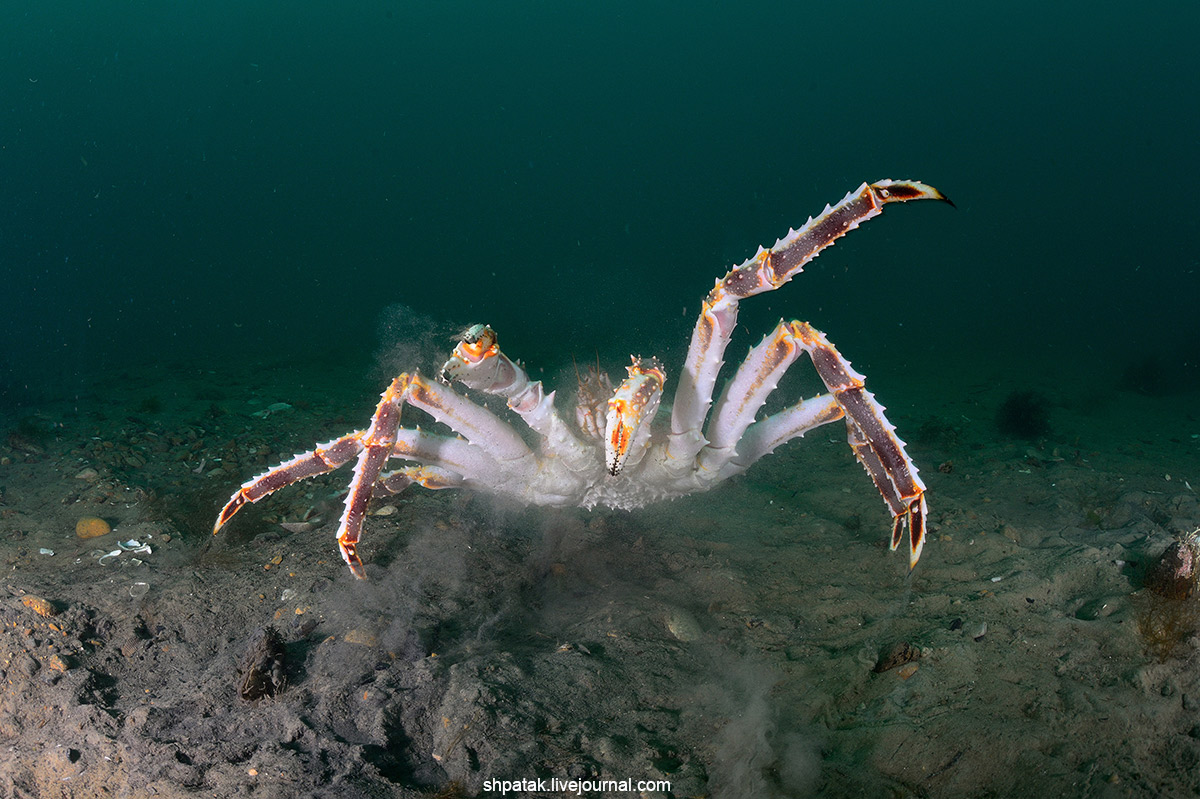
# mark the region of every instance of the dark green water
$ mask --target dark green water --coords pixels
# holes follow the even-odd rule
[[[553,368],[598,354],[612,360],[680,345],[713,278],[865,180],[916,177],[944,189],[960,207],[898,207],[842,243],[784,291],[747,303],[743,319],[755,337],[781,315],[817,323],[862,368],[898,368],[968,357],[1015,360],[1033,351],[1037,382],[1054,379],[1054,364],[1069,362],[1118,376],[1129,360],[1156,350],[1170,372],[1185,380],[1200,358],[1200,278],[1194,193],[1200,113],[1200,6],[1186,1],[1140,7],[1109,3],[481,3],[54,3],[13,0],[0,6],[0,401],[17,402],[74,391],[92,375],[143,360],[172,363],[269,360],[333,350],[360,374],[370,363],[382,310],[397,302],[451,323],[491,322],[512,355]]]

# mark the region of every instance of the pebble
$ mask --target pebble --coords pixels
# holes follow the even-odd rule
[[[21,602],[39,615],[45,617],[51,617],[57,614],[58,610],[52,603],[45,599],[34,595],[27,595],[21,598]]]
[[[84,539],[89,539],[106,535],[111,532],[111,527],[108,522],[99,517],[85,516],[78,520],[75,528],[77,537]]]
[[[921,650],[916,646],[906,641],[902,641],[894,644],[882,653],[873,670],[876,673],[882,673],[908,664],[915,665],[914,661],[918,660],[922,655]],[[916,672],[913,668],[905,678]]]
[[[376,646],[377,642],[377,637],[370,632],[355,628],[348,631],[344,634],[343,639],[347,643],[370,647]]]

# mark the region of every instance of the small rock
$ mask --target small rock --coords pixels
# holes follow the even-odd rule
[[[47,664],[49,668],[55,671],[64,672],[68,671],[72,666],[71,662],[66,658],[58,654],[52,654],[47,660]]]
[[[33,595],[27,595],[21,598],[21,602],[40,616],[47,617],[51,617],[58,614],[58,609],[49,601],[43,598]]]
[[[1170,599],[1185,599],[1191,596],[1196,589],[1198,574],[1198,557],[1197,544],[1190,538],[1172,542],[1148,571],[1145,580],[1146,587],[1155,594]]]
[[[78,520],[76,526],[76,535],[81,539],[89,539],[106,535],[111,532],[111,527],[108,522],[99,517],[85,516]]]
[[[343,636],[343,640],[347,643],[369,647],[373,647],[377,645],[377,640],[376,636],[368,631],[365,631],[358,628],[354,628],[346,632]]]
[[[242,676],[239,692],[241,698],[247,701],[256,701],[265,697],[272,697],[283,691],[286,686],[286,649],[278,631],[269,626],[262,629],[252,640],[243,663]]]
[[[874,668],[874,673],[881,673],[917,660],[921,657],[920,649],[906,641],[902,641],[895,644],[882,655]]]

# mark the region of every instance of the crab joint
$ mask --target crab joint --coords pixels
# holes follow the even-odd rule
[[[658,360],[652,357],[645,362],[633,356],[632,363],[627,369],[629,376],[617,389],[608,401],[605,438],[605,464],[610,475],[616,476],[634,453],[639,452],[648,443],[651,422],[658,408],[665,381],[665,374]]]

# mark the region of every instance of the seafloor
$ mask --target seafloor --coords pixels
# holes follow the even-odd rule
[[[1062,381],[1044,389],[1049,426],[1027,439],[997,431],[996,413],[1022,373],[928,375],[927,387],[875,385],[928,482],[933,533],[915,573],[885,547],[888,516],[836,427],[823,428],[711,493],[631,513],[520,509],[464,493],[421,491],[374,503],[362,546],[370,581],[353,580],[332,541],[345,470],[289,489],[241,513],[220,537],[210,535],[217,509],[242,481],[289,455],[364,424],[380,388],[364,380],[340,384],[337,371],[292,363],[274,368],[112,373],[81,396],[4,411],[0,419],[0,561],[4,565],[0,667],[0,795],[11,797],[383,797],[484,795],[487,779],[665,779],[672,788],[647,796],[1192,796],[1200,782],[1200,614],[1193,600],[1162,600],[1142,587],[1147,567],[1174,538],[1200,527],[1200,419],[1196,391],[1149,396],[1111,382]],[[78,539],[75,524],[83,516],[103,517],[116,529],[100,539]],[[904,643],[918,659],[880,673],[880,654]],[[275,696],[242,699],[250,661],[267,651],[254,686]],[[150,553],[122,552],[118,540],[149,544]],[[278,401],[292,408],[254,416]],[[283,645],[271,654],[269,626]]]

